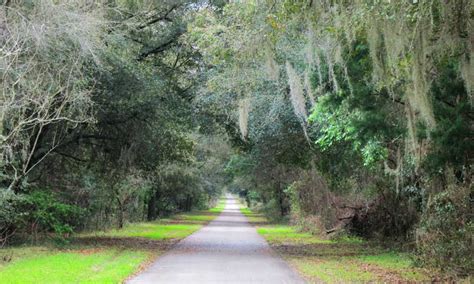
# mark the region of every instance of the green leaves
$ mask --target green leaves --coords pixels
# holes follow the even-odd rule
[[[373,167],[378,163],[376,162],[385,161],[388,157],[388,151],[386,147],[385,147],[378,141],[369,140],[362,149],[361,149],[364,162],[364,165],[368,167]]]
[[[63,239],[71,234],[76,226],[80,225],[86,211],[80,207],[64,203],[54,196],[54,194],[48,191],[35,191],[23,197],[16,205],[19,212],[25,212],[17,224],[24,222],[24,225],[33,227],[35,231],[31,233],[36,234],[43,231],[55,233],[58,239]]]
[[[315,143],[319,146],[322,151],[326,151],[333,147],[337,147],[338,144],[345,143],[352,145],[352,150],[359,154],[363,160],[363,164],[368,167],[373,167],[379,162],[387,158],[388,152],[381,141],[377,134],[368,130],[370,121],[364,122],[364,113],[359,110],[354,110],[350,111],[347,106],[347,102],[342,101],[338,98],[331,98],[338,95],[328,94],[319,99],[309,119],[311,123],[317,130],[317,138]]]

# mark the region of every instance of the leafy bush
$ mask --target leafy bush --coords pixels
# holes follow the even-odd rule
[[[18,195],[11,191],[3,189],[0,189],[0,248],[4,245],[15,232],[15,224],[21,219],[21,215],[17,210],[16,205],[22,200],[22,196]]]
[[[63,203],[55,197],[52,193],[41,191],[35,191],[27,195],[18,204],[18,212],[24,212],[22,220],[24,225],[28,228],[35,238],[38,233],[44,232],[47,233],[53,232],[55,234],[54,239],[61,242],[71,234],[76,226],[80,224],[85,212],[82,208],[76,206]]]
[[[463,275],[473,274],[474,262],[473,239],[474,233],[474,229],[472,199],[472,194],[467,186],[463,187],[457,187],[451,186],[450,190],[436,194],[428,203],[425,212],[423,213],[420,225],[416,232],[418,247],[418,261],[426,265],[437,267]]]

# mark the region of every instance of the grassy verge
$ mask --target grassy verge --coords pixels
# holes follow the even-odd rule
[[[283,224],[271,224],[262,216],[253,212],[244,206],[241,210],[257,228],[257,230],[283,258],[310,282],[318,283],[323,282],[329,283],[352,282],[402,282],[431,281],[434,275],[428,271],[414,267],[409,255],[402,253],[387,250],[357,238],[346,237],[336,240],[324,239],[305,232],[300,232],[296,227]]]
[[[32,247],[12,247],[0,250],[0,283],[120,283],[129,277],[145,268],[149,263],[175,243],[196,231],[220,214],[224,207],[224,201],[220,201],[216,207],[206,210],[176,215],[171,218],[161,220],[154,222],[130,224],[120,230],[114,230],[81,234],[69,245],[64,248],[58,248],[50,246]]]
[[[8,263],[2,263],[0,266],[0,283],[119,283],[139,268],[140,264],[146,260],[149,256],[147,252],[143,251],[112,249],[81,249],[59,250],[43,247],[23,247],[10,249],[12,260]]]

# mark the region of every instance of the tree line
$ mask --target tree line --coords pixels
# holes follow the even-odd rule
[[[75,230],[101,229],[141,220],[152,220],[171,213],[207,206],[225,188],[241,195],[250,206],[257,206],[274,220],[286,219],[303,229],[331,238],[349,234],[410,244],[422,264],[448,268],[460,274],[472,272],[472,240],[473,78],[472,1],[297,0],[195,1],[190,0],[26,1],[6,0],[0,12],[0,27],[2,88],[0,117],[0,233],[3,243],[44,232],[66,235]]]
[[[66,236],[74,231],[122,227],[126,222],[156,219],[171,213],[205,207],[221,193],[223,179],[221,174],[227,149],[225,139],[219,131],[207,132],[199,131],[200,119],[194,116],[193,99],[199,77],[200,55],[184,38],[191,1],[42,1],[7,1],[2,4],[0,25],[2,89],[0,115],[0,155],[0,238],[2,242],[19,240],[47,232],[54,232],[59,236]]]

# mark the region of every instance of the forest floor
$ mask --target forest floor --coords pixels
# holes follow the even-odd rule
[[[262,215],[253,212],[246,207],[242,207],[241,212],[248,217],[250,223],[256,226],[259,233],[266,239],[274,250],[304,277],[308,282],[317,283],[366,282],[402,283],[413,282],[452,282],[452,279],[440,277],[439,273],[420,268],[416,268],[409,254],[386,249],[372,243],[356,238],[345,237],[337,240],[324,239],[306,232],[299,231],[296,227],[285,224],[272,224]]]
[[[179,241],[198,230],[218,216],[225,206],[222,200],[215,208],[176,215],[170,218],[152,222],[130,224],[122,229],[80,234],[73,239],[66,245],[59,247],[47,242],[40,246],[17,246],[0,249],[0,283],[115,283],[119,283],[143,270],[159,256],[168,250]]]

